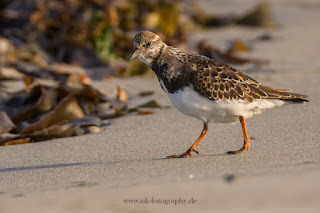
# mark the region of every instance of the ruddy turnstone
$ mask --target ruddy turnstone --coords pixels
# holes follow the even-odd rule
[[[156,74],[162,88],[168,96],[173,106],[183,113],[199,119],[203,122],[203,129],[199,137],[187,151],[181,154],[177,155],[168,156],[168,158],[174,158],[191,157],[194,151],[198,154],[196,147],[208,133],[208,124],[211,120],[216,123],[230,123],[239,120],[242,126],[244,143],[241,149],[227,152],[227,154],[239,154],[249,149],[250,145],[250,138],[247,133],[246,126],[246,119],[261,113],[265,110],[291,103],[303,103],[307,102],[308,95],[297,94],[284,89],[278,89],[263,85],[252,78],[231,67],[204,56],[184,53],[179,50],[164,43],[157,34],[147,31],[142,31],[137,34],[134,39],[134,52],[129,56],[129,60],[136,58],[148,65]]]

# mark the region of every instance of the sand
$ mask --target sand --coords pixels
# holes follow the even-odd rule
[[[247,120],[248,134],[256,138],[252,143],[251,149],[243,154],[234,156],[225,155],[226,151],[237,149],[242,146],[241,124],[209,124],[209,133],[197,149],[201,154],[188,159],[164,159],[168,155],[177,154],[185,151],[201,133],[202,125],[200,121],[182,114],[172,107],[154,110],[154,114],[142,116],[133,114],[112,120],[100,133],[23,145],[0,147],[0,212],[42,212],[192,212],[196,211],[207,212],[318,212],[320,208],[320,128],[320,75],[319,44],[320,32],[319,24],[320,16],[320,4],[315,1],[307,1],[302,4],[297,1],[273,1],[273,12],[276,19],[281,25],[279,29],[269,31],[274,37],[273,41],[255,43],[254,50],[248,55],[270,60],[272,72],[262,73],[248,73],[263,83],[274,87],[291,89],[297,92],[310,95],[310,102],[305,105],[290,105],[270,110]],[[163,106],[171,106],[169,99],[161,89],[155,76],[145,78],[119,79],[103,82],[94,82],[95,86],[107,94],[111,94],[116,85],[120,85],[129,92],[130,104],[137,104],[143,100],[134,97],[142,90],[153,90],[156,94],[149,99],[156,99]],[[191,43],[203,38],[210,38],[210,43],[225,46],[229,39],[240,38],[252,39],[268,30],[239,27],[228,27],[215,30],[196,32],[191,35]],[[239,6],[239,10],[252,6],[254,1],[218,1],[216,8],[212,3],[203,2],[211,7],[213,11],[233,11]],[[136,203],[123,203],[127,199],[134,199]]]

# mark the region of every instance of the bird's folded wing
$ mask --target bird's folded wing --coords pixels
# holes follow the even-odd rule
[[[211,100],[219,100],[226,101],[239,100],[241,99],[250,102],[260,99],[278,99],[292,101],[307,101],[301,98],[307,98],[308,96],[290,92],[289,90],[279,89],[274,88],[262,85],[257,81],[235,69],[227,65],[224,65],[206,57],[200,56],[198,57],[193,57],[192,66],[191,83],[196,91],[203,96]]]

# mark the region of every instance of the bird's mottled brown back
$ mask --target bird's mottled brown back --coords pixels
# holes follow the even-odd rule
[[[309,96],[293,93],[287,90],[278,89],[262,85],[257,81],[246,75],[227,65],[221,64],[207,57],[196,55],[191,55],[188,62],[192,65],[191,82],[197,92],[211,100],[226,100],[226,101],[243,99],[248,102],[259,99],[277,99],[300,102],[307,100],[301,99]]]

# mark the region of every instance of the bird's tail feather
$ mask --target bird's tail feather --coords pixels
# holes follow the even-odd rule
[[[266,99],[278,99],[295,103],[301,103],[310,102],[304,98],[309,98],[309,96],[307,95],[300,94],[291,92],[290,90],[280,89],[270,87],[262,85],[261,84],[259,88],[263,90],[267,95]]]

